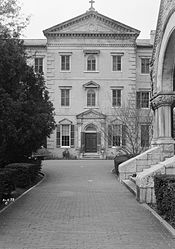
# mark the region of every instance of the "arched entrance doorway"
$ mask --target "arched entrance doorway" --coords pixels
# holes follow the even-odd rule
[[[95,125],[93,124],[89,124],[89,125],[85,127],[85,153],[96,153],[97,151],[97,129]]]

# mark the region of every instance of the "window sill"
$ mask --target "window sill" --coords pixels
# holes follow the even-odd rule
[[[95,106],[91,106],[87,107],[87,106],[83,108],[85,109],[99,109],[99,107]]]
[[[60,148],[66,149],[67,148],[72,148],[69,146],[60,146]]]
[[[84,73],[99,73],[99,71],[84,71]]]
[[[60,73],[71,73],[70,69],[69,71],[64,70],[66,71],[60,71]]]

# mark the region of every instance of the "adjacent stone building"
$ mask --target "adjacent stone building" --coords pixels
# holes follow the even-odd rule
[[[93,8],[93,1],[89,10],[81,15],[50,28],[44,31],[45,40],[24,40],[27,50],[31,57],[29,62],[33,65],[36,72],[44,73],[51,100],[55,108],[55,118],[57,125],[56,129],[47,140],[47,149],[56,157],[62,157],[63,150],[68,149],[72,157],[80,158],[88,156],[102,158],[110,158],[115,155],[116,149],[126,145],[125,136],[125,130],[120,119],[116,114],[116,110],[128,105],[131,101],[135,108],[144,110],[149,110],[149,104],[151,88],[149,70],[149,62],[152,54],[153,40],[154,33],[151,33],[150,39],[142,40],[138,38],[140,31],[114,20],[99,13]],[[148,146],[150,141],[149,132],[145,133],[141,131],[149,126],[144,120],[139,124],[141,145]]]

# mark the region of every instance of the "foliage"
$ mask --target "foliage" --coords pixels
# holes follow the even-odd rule
[[[164,217],[166,221],[172,222],[174,221],[175,223],[175,176],[171,175],[156,175],[154,179],[155,189],[156,201],[158,213]]]
[[[39,163],[14,163],[6,166],[5,169],[8,170],[13,173],[13,181],[16,187],[20,187],[23,188],[29,186],[36,181],[36,180],[41,169],[41,164]]]
[[[43,145],[45,138],[49,136],[55,126],[53,110],[53,106],[49,99],[48,92],[46,89],[43,76],[39,74],[38,75],[33,72],[33,68],[27,65],[27,57],[21,40],[14,38],[10,38],[6,39],[1,39],[0,46],[0,55],[1,53],[0,62],[0,158],[7,162],[11,162],[22,161]]]
[[[0,7],[1,5],[0,12],[0,36],[3,34],[7,33],[11,35],[12,36],[19,36],[19,35],[21,32],[27,25],[29,21],[29,17],[25,17],[17,0],[0,0]]]
[[[113,124],[121,125],[122,127],[122,140],[125,140],[125,142],[122,141],[121,147],[115,147],[123,154],[129,155],[133,157],[139,154],[144,151],[148,148],[148,146],[144,146],[141,143],[141,125],[148,125],[149,127],[149,139],[148,144],[149,144],[151,140],[152,130],[151,131],[152,117],[151,111],[148,107],[148,109],[138,109],[137,110],[135,101],[131,102],[129,101],[127,105],[126,106],[113,108],[113,113],[111,116],[107,121],[108,125]],[[109,135],[109,130],[107,133],[103,130],[104,137],[108,140],[113,138],[111,137],[110,139]],[[145,136],[146,138],[146,130],[145,132]],[[142,134],[143,138],[144,134]]]

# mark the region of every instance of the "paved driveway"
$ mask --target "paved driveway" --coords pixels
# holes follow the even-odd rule
[[[116,180],[115,176],[110,173],[113,167],[113,161],[60,161],[45,161],[43,169],[46,174],[46,179],[38,186],[24,196],[11,206],[4,212],[0,214],[0,249],[154,249],[164,249],[175,248],[175,242],[161,224],[146,210],[139,204],[128,190]]]

